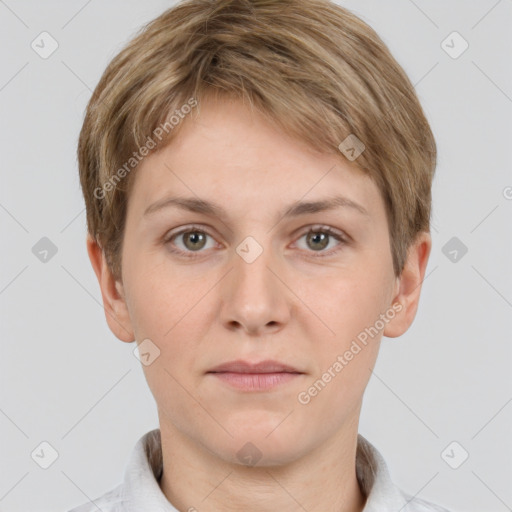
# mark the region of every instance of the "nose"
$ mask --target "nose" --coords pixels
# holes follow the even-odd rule
[[[282,329],[289,320],[292,305],[290,292],[284,283],[285,279],[280,273],[277,258],[273,257],[269,248],[264,249],[254,260],[250,253],[256,249],[253,245],[248,252],[234,251],[232,261],[233,268],[221,282],[222,293],[221,321],[228,330],[243,330],[246,334],[255,336],[273,333]]]

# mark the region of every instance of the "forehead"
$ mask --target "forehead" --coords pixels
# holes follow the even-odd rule
[[[202,102],[197,115],[184,119],[176,136],[166,147],[144,159],[136,170],[133,187],[134,201],[145,212],[156,203],[162,203],[172,196],[195,200],[197,208],[209,209],[212,215],[217,204],[224,212],[234,206],[270,210],[300,208],[299,201],[312,203],[329,198],[339,204],[344,201],[346,206],[352,203],[353,209],[371,214],[380,195],[374,182],[354,164],[349,162],[340,154],[326,154],[314,150],[283,132],[257,111],[236,100],[219,99]]]

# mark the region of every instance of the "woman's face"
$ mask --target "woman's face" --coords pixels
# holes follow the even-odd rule
[[[390,313],[398,288],[393,269],[385,207],[375,183],[340,156],[314,153],[269,125],[256,112],[252,113],[237,101],[202,102],[198,119],[186,119],[178,136],[168,147],[147,157],[138,167],[129,200],[122,254],[122,290],[129,318],[127,325],[136,340],[148,354],[144,372],[157,404],[162,428],[173,429],[224,460],[233,462],[261,457],[260,464],[282,464],[293,461],[357,423],[362,397],[377,356],[381,337],[396,312]],[[217,366],[234,361],[253,363],[271,360],[290,367],[298,373],[283,372],[281,368],[259,368],[267,375],[251,373],[251,368],[231,367],[231,372],[210,373]]]

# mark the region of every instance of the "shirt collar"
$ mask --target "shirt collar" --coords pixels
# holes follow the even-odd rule
[[[163,467],[160,429],[155,429],[143,435],[136,444],[126,467],[122,489],[122,500],[127,509],[131,512],[139,512],[143,510],[149,510],[161,512],[179,512],[169,502],[160,488],[159,483]],[[386,464],[382,456],[376,448],[359,433],[356,455],[356,474],[362,491],[366,496],[366,504],[362,512],[383,512],[389,510],[407,512],[407,501],[404,494],[393,484]]]

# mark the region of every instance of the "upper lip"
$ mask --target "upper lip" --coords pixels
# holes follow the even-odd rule
[[[210,373],[218,373],[222,372],[263,374],[264,373],[304,373],[291,366],[274,360],[266,360],[256,363],[252,363],[242,360],[236,360],[220,364],[207,372]]]

